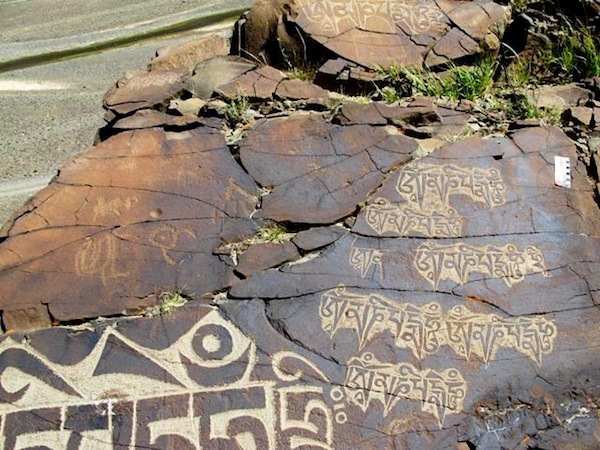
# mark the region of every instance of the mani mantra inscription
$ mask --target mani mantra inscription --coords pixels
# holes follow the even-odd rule
[[[415,233],[428,237],[460,237],[464,220],[450,204],[450,197],[458,195],[462,195],[491,209],[506,203],[507,199],[506,187],[498,170],[494,168],[488,169],[461,167],[450,164],[442,165],[414,162],[403,168],[399,174],[396,189],[402,200],[398,205],[393,204],[387,199],[379,198],[366,208],[366,222],[378,235],[391,234],[401,236],[408,236]]]
[[[463,306],[456,306],[445,313],[438,302],[432,302],[419,306],[407,303],[396,303],[381,295],[361,295],[348,292],[344,286],[323,293],[319,312],[323,329],[332,338],[339,330],[346,329],[354,331],[358,335],[359,350],[363,350],[367,344],[380,334],[388,331],[393,336],[396,347],[408,349],[419,359],[435,353],[443,346],[448,346],[456,353],[469,361],[474,356],[484,361],[486,365],[496,358],[498,351],[503,348],[518,351],[541,366],[543,356],[552,353],[557,333],[557,328],[554,322],[542,317],[531,317],[505,318],[495,314],[482,314],[473,312]]]
[[[373,354],[367,352],[358,357],[352,358],[348,363],[348,369],[344,389],[349,402],[358,406],[365,413],[371,402],[379,401],[383,404],[384,410],[383,415],[387,416],[398,402],[403,399],[416,401],[420,402],[422,411],[433,414],[441,430],[447,413],[461,413],[468,386],[458,370],[453,368],[438,372],[431,369],[420,370],[407,363],[391,364],[379,362]]]
[[[355,246],[356,238],[351,247],[349,262],[352,267],[360,272],[362,278],[366,278],[373,267],[373,275],[378,268],[381,273],[383,270],[382,261],[383,251],[378,249],[373,248],[359,247]]]
[[[525,276],[529,273],[540,273],[545,277],[550,277],[551,273],[546,269],[542,252],[534,246],[527,246],[524,250],[520,250],[513,244],[502,246],[475,246],[462,243],[450,244],[440,244],[430,241],[420,245],[417,249],[414,264],[419,273],[432,284],[436,291],[441,280],[450,280],[462,285],[467,283],[471,274],[475,272],[501,279],[510,287],[523,281]]]
[[[52,361],[29,345],[27,341],[19,342],[9,337],[0,342],[0,449],[19,450],[42,446],[54,450],[134,448],[192,448],[197,450],[234,447],[243,450],[312,448],[334,450],[333,413],[324,400],[323,386],[330,381],[311,361],[291,351],[282,351],[270,356],[270,375],[258,376],[255,371],[258,361],[256,344],[213,309],[208,312],[183,336],[163,350],[144,347],[109,326],[105,329],[88,355],[76,364],[62,365]],[[129,362],[117,374],[107,362],[115,353],[117,360]],[[311,379],[320,380],[320,386],[301,381],[304,372],[310,372]],[[143,367],[142,373],[128,373],[129,365]]]
[[[370,31],[386,33],[396,33],[396,25],[403,27],[414,34],[425,32],[442,23],[444,15],[436,4],[430,0],[312,0],[299,0],[302,10],[308,20],[318,25],[321,32],[331,36],[335,36],[354,28]]]

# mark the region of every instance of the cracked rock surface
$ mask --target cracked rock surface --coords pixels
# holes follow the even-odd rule
[[[444,143],[442,139],[462,128],[470,117],[469,108],[455,109],[418,98],[401,104],[343,102],[332,106],[332,93],[310,82],[295,80],[274,68],[220,56],[195,68],[162,68],[128,78],[106,95],[107,123],[98,144],[63,167],[51,185],[30,200],[0,232],[0,305],[3,334],[0,338],[0,448],[321,449],[598,449],[600,394],[600,213],[588,175],[573,142],[557,127],[531,126],[488,138],[470,137]],[[414,3],[440,10],[470,36],[478,35],[479,22],[466,20],[449,2]],[[555,156],[570,159],[570,188],[555,185]],[[238,73],[202,84],[201,69],[225,64]],[[497,6],[488,2],[471,2],[461,13],[484,11],[493,18]],[[241,91],[254,102],[245,111],[235,110]]]

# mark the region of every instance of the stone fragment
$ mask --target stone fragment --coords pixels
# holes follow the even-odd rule
[[[296,117],[259,120],[239,144],[242,164],[255,180],[271,192],[262,198],[262,207],[254,216],[279,221],[288,221],[302,223],[333,223],[354,211],[359,201],[382,181],[385,172],[395,165],[408,161],[416,147],[416,142],[397,134],[391,134],[389,128],[360,125],[344,127],[328,123],[319,115],[314,114]]]
[[[250,11],[246,12],[237,23],[232,42],[232,54],[240,55],[256,61],[263,61],[268,64],[281,67],[291,65],[298,66],[306,61],[305,49],[298,30],[289,24],[289,20],[296,17],[298,4],[293,0],[257,0]]]
[[[2,325],[5,330],[32,330],[46,328],[52,324],[49,316],[47,307],[43,305],[32,305],[25,308],[7,310],[3,312],[1,317]]]
[[[565,109],[569,107],[583,105],[589,100],[594,98],[594,92],[574,83],[566,85],[552,86],[543,86],[530,98],[536,103],[538,108],[558,108]]]
[[[318,98],[327,98],[328,92],[322,88],[310,82],[298,79],[288,79],[281,81],[277,87],[276,94],[279,98],[293,100],[309,99]]]
[[[371,102],[364,104],[353,102],[345,102],[336,117],[336,120],[343,125],[355,124],[374,125],[384,125],[388,123],[386,118],[383,116],[375,103]]]
[[[194,115],[176,116],[149,109],[145,109],[143,110],[139,110],[129,116],[119,119],[112,124],[112,128],[116,129],[125,130],[139,129],[157,127],[185,127],[192,124],[198,123],[200,119]]]
[[[218,90],[222,86],[226,85],[238,77],[255,68],[256,64],[242,58],[234,56],[224,56],[210,59],[199,63],[195,68],[193,74],[185,84],[185,89],[190,92],[195,96],[202,99],[210,99],[214,91]]]
[[[229,52],[229,45],[228,40],[218,35],[212,35],[198,39],[173,47],[159,50],[156,57],[152,59],[148,66],[148,70],[170,70],[182,66],[188,68],[190,72],[202,61],[219,56],[226,56]]]
[[[205,106],[207,102],[203,100],[198,98],[193,97],[185,100],[179,99],[170,100],[169,107],[170,110],[179,112],[182,116],[193,115],[198,115],[201,109]]]
[[[198,295],[226,287],[234,280],[233,271],[212,252],[224,238],[241,240],[254,234],[256,226],[248,219],[257,204],[257,185],[232,158],[220,131],[207,127],[200,127],[190,131],[168,132],[155,128],[121,133],[107,140],[63,167],[56,181],[35,197],[29,211],[17,217],[4,228],[6,237],[0,245],[0,302],[5,314],[46,303],[52,316],[59,321],[118,314],[154,305],[159,288],[175,290],[181,285]],[[30,285],[33,276],[36,288],[23,295],[23,286]],[[27,327],[28,323],[14,323],[15,330]]]
[[[105,108],[118,115],[126,115],[137,110],[148,108],[161,104],[170,99],[183,90],[185,80],[190,76],[189,68],[179,67],[171,70],[157,70],[140,74],[129,78],[124,78],[118,81],[116,85],[105,94],[103,102]]]
[[[594,109],[587,107],[572,107],[568,112],[569,116],[578,124],[586,126],[590,126],[594,117]]]
[[[278,70],[270,66],[263,66],[246,73],[234,79],[228,83],[218,88],[218,92],[226,98],[235,98],[240,95],[248,97],[254,100],[268,100],[272,99],[281,81],[285,79],[284,74]]]
[[[328,245],[343,237],[349,231],[341,226],[333,226],[331,227],[314,227],[300,232],[295,235],[292,241],[297,247],[306,252],[314,250]]]
[[[236,271],[246,277],[273,267],[278,266],[286,262],[291,261],[300,257],[297,247],[290,241],[282,243],[261,243],[253,245],[246,250],[243,254],[239,256],[239,262],[236,267]]]

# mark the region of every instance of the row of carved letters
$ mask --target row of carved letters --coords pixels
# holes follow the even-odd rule
[[[388,331],[392,335],[396,346],[408,349],[419,359],[437,352],[445,345],[461,356],[468,359],[475,355],[487,364],[494,359],[501,348],[516,350],[541,365],[543,356],[552,352],[557,333],[557,328],[553,321],[542,317],[524,318],[503,318],[494,314],[477,314],[462,306],[455,306],[448,313],[444,313],[440,304],[433,302],[420,306],[404,303],[395,303],[380,295],[363,295],[350,293],[343,286],[324,293],[322,297],[320,311],[323,329],[332,337],[340,330],[347,329],[354,331],[358,337],[360,351],[376,336]]]

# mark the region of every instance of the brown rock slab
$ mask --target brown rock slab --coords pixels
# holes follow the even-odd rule
[[[226,56],[229,52],[229,45],[228,40],[218,35],[211,35],[209,36],[194,40],[171,48],[159,49],[156,57],[152,59],[148,66],[148,70],[170,70],[181,66],[186,67],[191,71],[202,61],[219,56]]]
[[[259,120],[240,143],[240,154],[242,163],[250,175],[262,186],[270,190],[269,194],[262,197],[262,207],[254,216],[279,221],[289,221],[301,223],[332,223],[346,216],[356,209],[356,205],[383,180],[384,174],[396,165],[408,161],[417,146],[413,141],[388,128],[359,125],[345,127],[328,123],[321,115],[313,114],[293,117]]]
[[[52,324],[49,316],[47,307],[43,305],[36,306],[38,305],[20,309],[8,310],[3,312],[2,317],[2,324],[6,330],[12,330],[16,329],[21,330],[31,330],[35,329],[46,328]]]
[[[118,115],[127,115],[134,111],[159,105],[168,100],[183,90],[185,80],[190,76],[190,70],[182,66],[171,70],[158,70],[138,74],[129,78],[126,77],[118,81],[116,85],[106,93],[103,102],[106,109]]]
[[[276,94],[279,98],[292,100],[311,99],[325,98],[329,95],[327,91],[313,83],[298,79],[287,79],[289,80],[284,80],[277,86]]]
[[[300,249],[306,252],[327,246],[336,241],[348,233],[348,230],[341,226],[334,226],[330,227],[315,227],[299,232],[293,237],[292,242]]]
[[[594,109],[590,107],[586,107],[580,106],[581,107],[576,107],[569,109],[568,113],[573,120],[578,124],[586,126],[590,126],[594,117]]]
[[[236,271],[247,277],[255,273],[261,272],[267,269],[278,266],[286,262],[300,258],[297,247],[290,241],[282,243],[261,243],[253,245],[246,250],[243,254],[239,256],[239,262],[236,267]]]
[[[498,49],[499,39],[493,32],[501,32],[508,19],[505,7],[491,1],[467,2],[449,0],[431,1],[426,0],[410,2],[391,0],[377,2],[345,0],[336,2],[300,0],[297,16],[293,20],[310,36],[336,55],[364,67],[389,66],[395,62],[403,66],[421,66],[424,62],[433,66],[480,53],[484,46]]]
[[[185,89],[190,92],[195,96],[202,99],[210,99],[214,91],[218,90],[221,86],[225,86],[237,78],[257,67],[256,64],[242,58],[235,56],[223,56],[206,60],[199,63],[195,68],[193,74],[185,84]]]
[[[185,127],[192,124],[198,124],[200,119],[194,115],[176,116],[149,109],[146,109],[137,111],[131,115],[120,119],[111,124],[113,129],[128,130],[158,127]]]
[[[53,184],[34,198],[21,214],[4,228],[4,240],[0,245],[0,302],[5,315],[12,311],[47,304],[52,317],[60,321],[117,314],[151,305],[162,290],[185,289],[197,296],[231,284],[233,271],[211,251],[223,242],[240,240],[253,234],[256,228],[248,218],[254,210],[257,200],[257,185],[232,159],[221,133],[211,128],[201,127],[194,130],[174,133],[155,128],[118,134],[67,164]],[[33,286],[25,297],[22,292],[25,285]],[[24,323],[13,327],[19,329],[29,325]]]
[[[585,104],[588,100],[592,100],[594,97],[594,93],[590,90],[574,83],[566,85],[552,86],[543,86],[535,93],[534,97],[538,108],[560,108],[564,109],[570,106],[576,106]]]
[[[269,100],[273,98],[278,86],[285,77],[282,72],[270,66],[263,66],[243,74],[224,85],[218,88],[218,92],[226,98],[235,98],[240,95],[248,97],[255,100]]]

